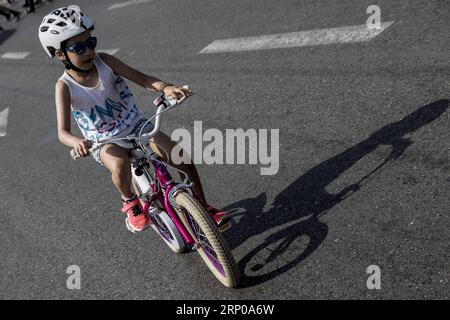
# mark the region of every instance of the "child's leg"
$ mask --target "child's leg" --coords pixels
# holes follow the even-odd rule
[[[101,148],[100,153],[100,158],[105,166],[111,173],[113,182],[119,192],[124,196],[130,199],[134,194],[131,188],[132,175],[131,172],[131,166],[129,158],[128,150],[117,145],[111,144],[106,144]]]
[[[113,183],[122,195],[123,206],[122,206],[121,211],[127,214],[126,224],[128,229],[133,232],[141,231],[150,226],[151,222],[149,219],[147,212],[144,212],[139,198],[137,198],[131,188],[132,175],[131,172],[131,165],[129,157],[128,150],[119,146],[111,144],[106,144],[100,151],[100,159],[106,168],[111,172]]]
[[[193,189],[199,200],[203,205],[207,205],[205,197],[199,176],[196,168],[193,163],[188,164],[184,163],[177,165],[174,164],[171,160],[166,158],[166,152],[170,158],[172,151],[172,149],[178,144],[171,140],[168,136],[161,132],[159,132],[150,140],[150,145],[153,151],[166,162],[170,165],[187,173],[190,179],[194,184]],[[183,175],[180,174],[180,175],[183,180]]]

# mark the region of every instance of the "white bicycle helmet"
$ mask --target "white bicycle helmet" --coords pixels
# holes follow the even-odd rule
[[[49,57],[55,57],[55,50],[60,49],[63,42],[88,30],[94,28],[94,23],[86,14],[82,13],[80,7],[76,5],[71,5],[71,6],[59,8],[51,12],[45,16],[39,28],[39,38],[42,46]]]

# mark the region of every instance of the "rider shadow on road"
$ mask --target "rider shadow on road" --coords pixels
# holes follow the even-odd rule
[[[228,239],[231,249],[235,249],[247,239],[282,225],[304,218],[304,219],[272,234],[259,245],[248,253],[238,263],[242,276],[241,287],[248,287],[263,283],[280,275],[293,268],[304,260],[316,250],[325,239],[328,233],[328,226],[318,219],[335,206],[359,190],[365,180],[374,174],[389,162],[398,159],[413,143],[406,135],[412,133],[439,118],[449,108],[449,101],[441,99],[420,108],[399,121],[390,124],[373,133],[370,137],[310,169],[280,193],[276,197],[269,210],[262,212],[266,204],[266,194],[262,193],[257,197],[240,201],[224,208],[233,212],[233,208],[243,208],[244,212],[235,213],[234,216],[241,219],[231,229]],[[333,194],[326,191],[326,187],[339,177],[361,159],[382,145],[388,145],[393,148],[389,155],[378,167],[367,174],[357,182],[347,186],[337,194]]]

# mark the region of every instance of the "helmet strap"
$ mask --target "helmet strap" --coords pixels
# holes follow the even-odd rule
[[[83,70],[73,65],[68,56],[67,52],[64,49],[63,51],[66,59],[61,61],[64,63],[65,67],[67,70],[71,70],[71,69],[77,72],[85,73],[89,73],[95,66],[94,65],[88,70]]]

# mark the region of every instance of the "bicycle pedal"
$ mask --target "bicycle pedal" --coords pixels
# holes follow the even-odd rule
[[[221,233],[222,233],[230,229],[231,229],[232,225],[231,222],[226,222],[226,223],[222,225],[219,227],[218,228]]]

